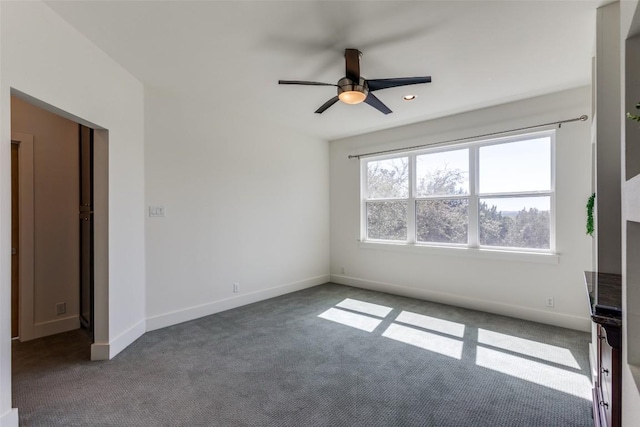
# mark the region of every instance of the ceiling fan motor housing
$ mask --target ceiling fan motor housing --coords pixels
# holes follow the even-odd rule
[[[349,78],[345,77],[340,79],[337,84],[338,88],[337,92],[340,100],[346,103],[353,104],[361,102],[368,96],[369,90],[365,79],[361,77],[357,83]]]

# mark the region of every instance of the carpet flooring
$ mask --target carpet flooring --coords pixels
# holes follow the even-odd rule
[[[89,341],[80,330],[13,345],[13,406],[19,408],[20,426],[432,426],[436,427],[499,426],[555,427],[592,426],[588,358],[589,334],[511,318],[333,284],[326,284],[145,334],[111,361],[89,362]]]

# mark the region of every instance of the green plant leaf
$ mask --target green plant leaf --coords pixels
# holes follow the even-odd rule
[[[594,220],[593,211],[595,203],[595,198],[596,196],[594,192],[589,198],[586,206],[587,210],[587,215],[586,234],[592,236],[595,230],[594,225]]]

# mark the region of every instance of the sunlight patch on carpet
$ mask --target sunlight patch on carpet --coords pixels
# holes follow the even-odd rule
[[[330,308],[318,316],[318,317],[351,327],[369,332],[372,332],[381,322],[381,320],[347,311],[334,308]]]
[[[478,343],[485,344],[502,349],[559,364],[576,369],[580,369],[580,366],[570,350],[561,347],[499,333],[483,329],[478,329]]]
[[[462,338],[464,335],[465,325],[460,323],[445,320],[433,317],[418,314],[407,311],[402,311],[395,321],[414,326]]]
[[[382,336],[426,350],[437,353],[460,360],[462,357],[463,341],[445,337],[394,323],[389,326]]]
[[[587,376],[583,374],[560,368],[543,363],[530,360],[498,351],[482,347],[478,347],[476,351],[476,365],[509,375],[513,377],[537,384],[578,397],[591,401],[591,383]]]
[[[336,307],[343,308],[379,317],[385,317],[392,311],[391,307],[370,303],[350,298],[346,298],[341,302],[336,305]]]

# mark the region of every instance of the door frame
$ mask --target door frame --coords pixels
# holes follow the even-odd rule
[[[109,332],[110,311],[109,296],[110,269],[109,260],[110,219],[109,212],[110,200],[109,187],[110,171],[109,173],[110,141],[108,129],[65,111],[14,88],[10,88],[10,94],[41,108],[93,129],[94,133],[94,243],[94,335],[91,347],[91,360],[108,360],[123,349],[118,346],[114,346],[110,339]],[[35,289],[33,283],[33,263],[30,271],[31,291]],[[33,194],[33,160],[30,167],[31,173],[31,194]],[[30,311],[32,320],[34,311],[33,298],[32,292]],[[30,247],[34,248],[33,227],[30,239]],[[10,111],[10,96],[3,103],[7,104]],[[31,153],[33,153],[33,136],[31,136]],[[35,258],[31,249],[31,263]],[[35,330],[33,329],[30,336],[35,337]],[[126,332],[114,339],[120,339]],[[34,211],[32,207],[30,211],[34,217]],[[27,335],[30,331],[24,330]]]
[[[18,145],[19,209],[19,227],[19,305],[18,336],[21,341],[32,340],[35,336],[34,299],[34,216],[34,154],[33,135],[19,132],[11,132],[11,143]]]

